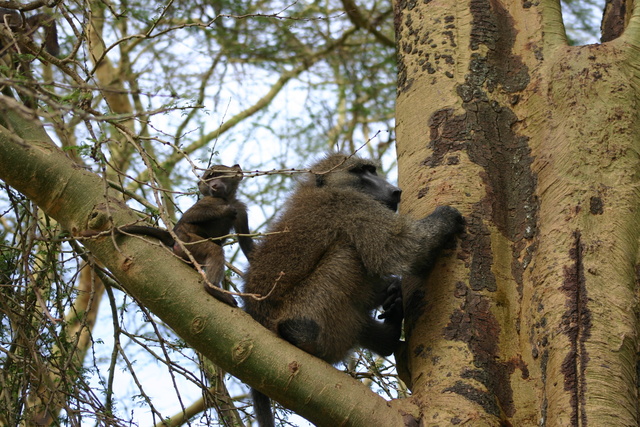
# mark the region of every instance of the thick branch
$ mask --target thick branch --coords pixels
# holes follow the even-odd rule
[[[395,47],[395,41],[390,39],[375,28],[375,25],[370,22],[367,18],[363,16],[359,8],[358,8],[353,0],[342,0],[343,6],[352,23],[359,27],[363,28],[370,32],[378,41],[387,46],[391,47]]]
[[[551,51],[560,46],[565,46],[568,44],[565,27],[563,23],[560,2],[559,0],[542,0],[540,3],[542,14],[542,26],[544,38],[544,48],[547,52]]]
[[[631,12],[628,25],[623,35],[624,40],[637,48],[640,44],[640,1],[635,1]],[[629,11],[626,12],[629,14]]]
[[[601,26],[601,42],[607,42],[618,38],[623,32],[631,16],[631,8],[629,8],[630,1],[624,0],[607,0],[605,6]]]

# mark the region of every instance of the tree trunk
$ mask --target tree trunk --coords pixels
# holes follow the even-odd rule
[[[408,366],[414,400],[422,406],[422,419],[430,424],[526,425],[638,425],[638,289],[640,267],[638,263],[640,143],[638,82],[640,35],[640,7],[636,4],[634,14],[622,36],[604,44],[575,47],[567,46],[558,1],[520,2],[473,0],[467,3],[436,0],[422,2],[396,1],[396,23],[399,66],[397,125],[400,186],[404,189],[402,210],[419,218],[441,203],[459,207],[467,219],[467,231],[455,256],[444,258],[430,280],[408,298],[424,296],[423,311],[407,314]]]

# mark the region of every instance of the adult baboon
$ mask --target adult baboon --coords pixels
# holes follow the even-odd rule
[[[172,248],[174,252],[185,260],[190,261],[189,254],[205,269],[207,281],[211,284],[205,283],[205,288],[213,297],[236,307],[238,302],[232,296],[221,291],[217,288],[224,278],[225,261],[222,246],[232,228],[238,235],[238,240],[242,251],[248,257],[253,248],[253,241],[249,234],[247,211],[245,204],[236,198],[237,187],[243,176],[240,165],[230,166],[218,165],[210,168],[205,172],[198,185],[199,190],[204,196],[185,212],[175,226],[173,232],[183,245],[176,241],[168,231],[154,227],[134,225],[119,227],[119,232],[147,235],[157,238],[164,244]]]
[[[354,346],[362,346],[382,355],[390,355],[398,346],[403,318],[400,288],[396,277],[408,274],[426,274],[443,246],[454,241],[455,234],[463,230],[463,218],[456,209],[443,205],[419,222],[396,213],[402,191],[377,174],[378,163],[353,156],[332,154],[311,167],[311,173],[301,181],[270,230],[278,233],[270,234],[254,249],[249,270],[245,276],[245,292],[269,296],[261,300],[244,296],[245,310],[260,323],[294,345],[332,364],[344,359]],[[274,425],[268,397],[254,390],[255,411],[260,426]],[[371,313],[387,299],[388,303],[383,322],[375,320]]]

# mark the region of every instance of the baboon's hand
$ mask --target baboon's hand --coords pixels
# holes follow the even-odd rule
[[[465,220],[458,210],[450,206],[438,206],[432,214],[421,220],[422,226],[428,233],[427,237],[433,245],[433,247],[447,249],[455,247],[455,236],[464,231],[465,224]]]
[[[238,214],[238,211],[236,207],[230,204],[225,206],[223,211],[221,213],[217,213],[220,218],[226,218],[230,220],[235,220]]]
[[[450,206],[444,205],[446,206],[438,206],[430,216],[435,216],[440,217],[442,221],[447,222],[445,223],[450,227],[446,227],[451,231],[452,234],[456,234],[461,233],[464,229],[466,223],[463,216],[461,214],[457,209]]]
[[[403,319],[402,291],[401,286],[401,279],[397,278],[393,278],[386,291],[386,297],[382,305],[383,313],[378,316],[378,319],[383,319],[387,322],[391,322]]]

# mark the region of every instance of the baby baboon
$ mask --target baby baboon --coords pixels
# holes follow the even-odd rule
[[[205,283],[205,289],[214,297],[233,306],[237,306],[237,301],[230,295],[222,292],[216,287],[223,281],[225,262],[222,245],[226,239],[221,237],[228,235],[233,228],[239,235],[238,240],[242,251],[248,257],[253,247],[253,239],[245,234],[249,233],[247,212],[245,204],[236,199],[236,190],[243,177],[241,168],[237,164],[232,167],[218,165],[210,168],[205,172],[198,185],[199,190],[204,196],[186,211],[174,227],[173,231],[183,245],[175,241],[169,231],[153,227],[132,225],[120,227],[121,232],[151,236],[157,238],[164,244],[172,248],[174,252],[188,262],[189,254],[201,265],[205,268],[207,280],[213,287]]]
[[[376,173],[377,163],[354,156],[331,154],[314,166],[285,205],[280,217],[269,229],[280,233],[269,234],[255,249],[245,280],[245,292],[269,296],[262,300],[244,297],[246,311],[260,323],[294,345],[332,364],[342,361],[354,346],[362,346],[382,355],[391,355],[399,343],[403,315],[398,276],[409,274],[426,274],[443,246],[454,242],[455,235],[463,230],[463,218],[456,209],[443,205],[419,222],[396,213],[401,191]],[[274,425],[268,397],[254,390],[255,411],[260,426]],[[385,302],[384,323],[378,322],[372,315],[372,311]]]

